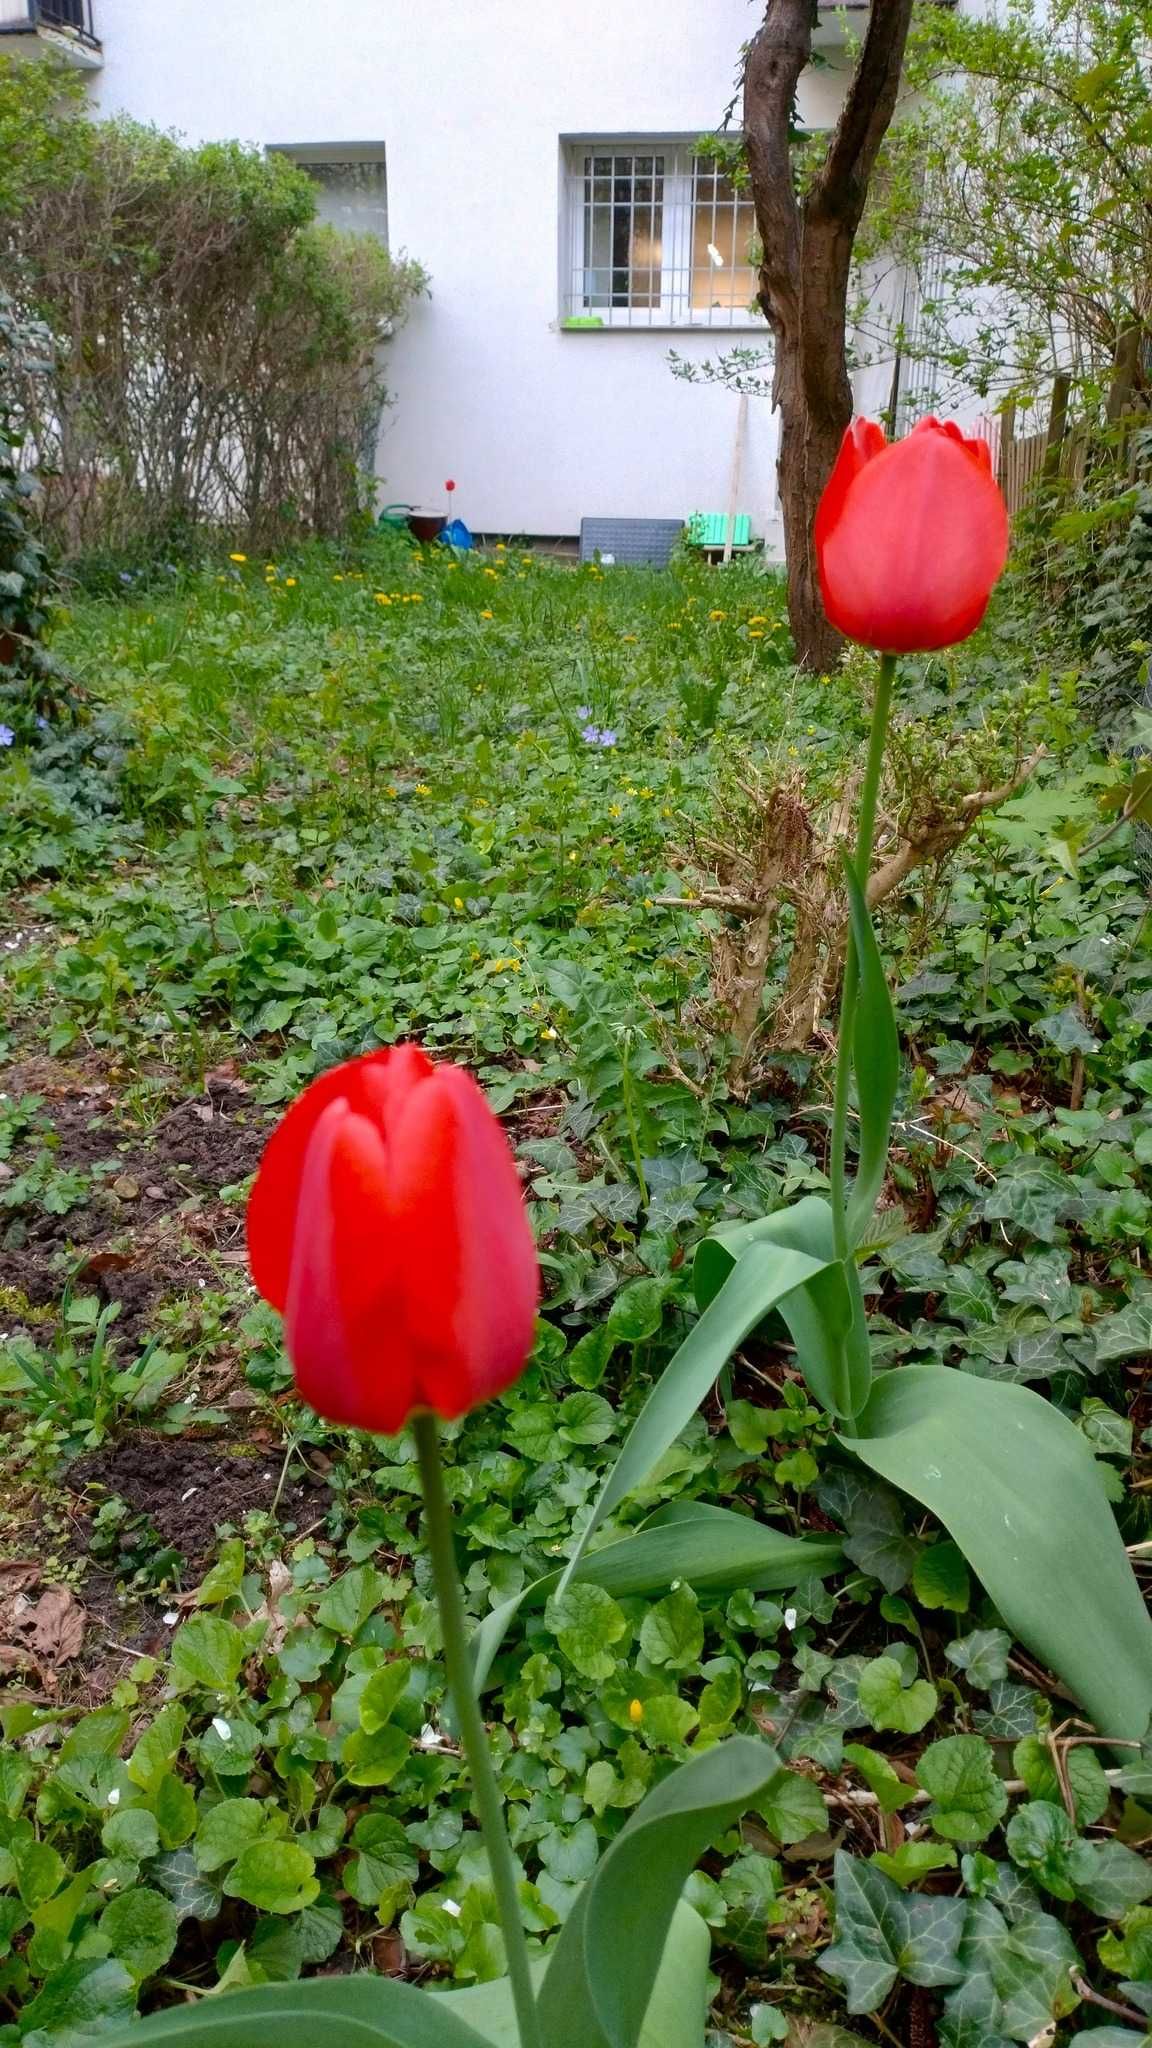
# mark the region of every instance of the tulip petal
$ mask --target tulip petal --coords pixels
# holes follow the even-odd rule
[[[849,637],[884,652],[930,651],[964,640],[979,624],[1006,558],[1009,538],[1006,509],[987,457],[955,427],[926,421],[904,441],[894,444],[857,469],[819,529],[818,561],[825,608],[832,623]]]
[[[290,1279],[295,1218],[307,1149],[317,1123],[332,1102],[343,1097],[352,1108],[374,1115],[385,1111],[401,1093],[432,1072],[432,1064],[417,1046],[387,1047],[332,1068],[311,1084],[289,1109],[267,1142],[247,1208],[247,1239],[252,1277],[260,1294],[282,1312],[286,1305]]]
[[[538,1291],[537,1259],[518,1178],[506,1138],[477,1084],[460,1067],[437,1066],[431,1080],[408,1095],[392,1135],[389,1178],[396,1254],[397,1289],[415,1364],[419,1398],[449,1420],[501,1391],[517,1377],[532,1347]]]
[[[887,445],[883,428],[878,423],[865,419],[858,419],[853,421],[845,431],[837,458],[818,508],[814,525],[814,539],[817,550],[821,549],[827,536],[838,522],[850,487],[865,465],[880,454]]]
[[[394,1263],[384,1139],[373,1123],[340,1099],[325,1107],[309,1138],[300,1183],[285,1320],[285,1339],[301,1398],[329,1420],[384,1434],[399,1431],[415,1403],[414,1379],[408,1346],[392,1315]]]

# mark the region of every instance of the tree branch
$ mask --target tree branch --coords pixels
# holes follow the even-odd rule
[[[807,221],[834,220],[854,233],[862,216],[870,179],[880,147],[896,106],[913,0],[873,0],[862,47],[824,163],[815,176],[804,207]]]
[[[811,56],[812,0],[768,0],[764,21],[749,45],[744,76],[744,125],[746,150],[762,255],[759,279],[759,301],[774,333],[795,333],[798,321],[801,280],[801,228],[792,167],[793,112],[797,83]]]

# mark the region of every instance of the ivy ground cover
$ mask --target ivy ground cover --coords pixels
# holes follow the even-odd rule
[[[192,1993],[365,1965],[420,1982],[483,1986],[503,1973],[503,1948],[441,1683],[412,1443],[329,1431],[292,1402],[276,1317],[255,1301],[243,1262],[242,1205],[269,1121],[302,1084],[333,1061],[408,1035],[473,1067],[515,1138],[548,1286],[531,1369],[506,1396],[449,1433],[449,1484],[473,1620],[527,1596],[498,1643],[485,1692],[532,1937],[544,1950],[609,1841],[669,1765],[735,1731],[766,1736],[781,1764],[757,1811],[712,1846],[686,1893],[713,1935],[715,2041],[833,2048],[894,2038],[977,2048],[1018,2040],[1112,2048],[1143,2038],[1152,2001],[1152,1757],[1094,1740],[1047,1674],[1022,1653],[940,1529],[844,1455],[795,1371],[784,1324],[767,1324],[615,1524],[689,1502],[743,1509],[822,1544],[818,1574],[800,1582],[750,1559],[739,1583],[550,1587],[653,1380],[692,1322],[691,1250],[704,1231],[827,1189],[828,1045],[783,1055],[736,1101],[709,1029],[712,913],[692,906],[718,799],[757,760],[827,802],[858,761],[869,710],[858,670],[820,681],[793,672],[775,583],[752,572],[575,570],[510,548],[461,561],[383,539],[355,552],[131,572],[59,616],[53,646],[89,694],[83,720],[4,754],[4,1078],[0,1114],[0,1387],[8,1418],[0,1586],[4,1750],[0,1759],[0,2039],[61,2048]],[[979,744],[1007,680],[1052,754],[1029,789],[983,822],[955,866],[889,906],[881,932],[897,989],[903,1057],[893,1177],[862,1274],[878,1363],[939,1362],[1032,1385],[1077,1422],[1094,1450],[1138,1569],[1148,1542],[1152,984],[1145,895],[1124,833],[1076,858],[1077,832],[1115,776],[1076,724],[1062,667],[1038,675],[1028,627],[1007,608],[964,656],[913,665],[904,708],[928,735],[922,778]]]

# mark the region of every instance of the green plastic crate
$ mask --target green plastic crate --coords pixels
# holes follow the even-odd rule
[[[727,541],[728,517],[722,513],[693,513],[689,519],[688,538],[690,544],[707,548],[723,548]],[[733,523],[732,543],[734,547],[748,547],[751,542],[751,521],[749,515],[738,514]]]

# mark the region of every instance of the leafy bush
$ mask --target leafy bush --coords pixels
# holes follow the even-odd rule
[[[172,137],[128,122],[90,123],[74,90],[48,100],[39,66],[0,65],[0,139],[8,153],[0,191],[0,248],[16,311],[43,321],[50,342],[37,361],[8,357],[5,385],[26,437],[23,461],[45,478],[47,522],[70,551],[135,543],[171,544],[190,528],[210,521],[261,545],[288,531],[337,532],[357,507],[359,453],[370,439],[383,398],[378,347],[426,279],[417,264],[391,256],[373,236],[344,234],[315,224],[312,181],[286,159],[225,142],[188,149]]]

